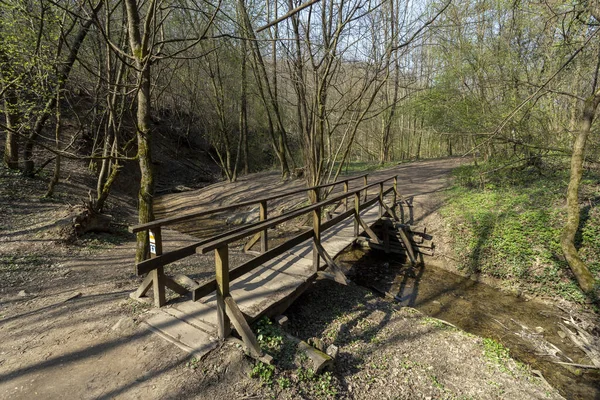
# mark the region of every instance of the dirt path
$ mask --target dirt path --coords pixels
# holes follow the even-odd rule
[[[66,246],[40,234],[36,228],[53,219],[64,207],[64,202],[43,204],[43,213],[21,216],[19,220],[3,220],[0,241],[0,336],[0,398],[27,399],[38,397],[51,399],[112,398],[176,399],[181,398],[285,398],[334,396],[344,398],[449,398],[463,396],[483,398],[511,398],[520,389],[531,398],[557,398],[556,392],[513,366],[503,369],[483,357],[481,339],[428,322],[423,316],[393,308],[359,287],[341,288],[322,282],[308,295],[299,300],[288,315],[297,328],[312,315],[321,315],[296,334],[327,335],[334,329],[348,329],[345,338],[339,341],[340,359],[327,384],[315,379],[302,380],[292,371],[281,371],[281,377],[291,381],[291,387],[261,386],[258,380],[247,377],[254,364],[233,344],[227,343],[202,361],[190,360],[188,355],[149,332],[140,323],[148,313],[145,307],[128,299],[128,294],[138,286],[140,279],[132,274],[134,245],[129,235],[95,235],[82,240],[75,246]],[[235,184],[217,184],[198,192],[164,196],[162,203],[176,210],[190,212],[195,209],[194,201],[210,200],[215,205],[300,186],[302,182],[280,183],[274,174],[256,174]],[[449,171],[461,161],[452,159],[413,163],[371,174],[373,179],[395,173],[401,174],[400,190],[407,196],[423,196],[443,189]],[[200,277],[210,275],[213,264],[210,256],[197,257],[176,264],[178,271]],[[195,239],[168,231],[166,249],[178,247]],[[0,192],[3,207],[12,206],[17,197]],[[336,305],[326,313],[322,310],[323,296]]]

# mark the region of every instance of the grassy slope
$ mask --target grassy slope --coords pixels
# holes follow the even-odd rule
[[[559,296],[579,302],[585,299],[563,257],[559,242],[561,228],[566,218],[565,205],[565,196],[568,179],[568,171],[563,164],[545,165],[541,171],[531,167],[498,169],[499,165],[488,164],[477,167],[470,165],[456,169],[454,184],[449,193],[449,199],[441,211],[452,239],[459,263],[459,269],[474,273],[482,273],[501,279],[508,285],[529,293]],[[581,210],[581,220],[577,243],[581,255],[596,277],[600,277],[600,173],[588,171],[584,176],[580,192]]]

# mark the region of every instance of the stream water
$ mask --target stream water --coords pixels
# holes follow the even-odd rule
[[[600,373],[596,370],[574,368],[555,363],[556,359],[549,355],[559,350],[558,357],[563,361],[571,360],[576,364],[590,364],[584,353],[562,334],[559,324],[569,315],[558,307],[508,294],[492,287],[432,266],[411,268],[402,264],[400,260],[378,252],[363,253],[356,250],[346,253],[347,261],[353,260],[348,277],[358,284],[380,293],[386,292],[396,296],[396,300],[404,305],[413,307],[428,315],[451,323],[472,334],[496,340],[509,349],[512,357],[531,366],[533,370],[539,370],[544,378],[567,399],[600,400]]]

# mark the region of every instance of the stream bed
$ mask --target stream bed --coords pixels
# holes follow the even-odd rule
[[[548,383],[557,389],[567,399],[600,400],[600,374],[597,370],[578,368],[558,364],[554,361],[571,362],[575,364],[590,364],[583,351],[573,344],[563,333],[559,325],[570,318],[568,311],[552,305],[506,293],[483,283],[432,266],[418,267],[407,267],[399,257],[372,251],[365,253],[357,249],[344,254],[340,261],[350,268],[347,274],[352,281],[377,293],[396,296],[394,300],[405,306],[416,308],[429,316],[449,322],[463,330],[481,337],[492,338],[510,349],[511,356],[541,373]]]

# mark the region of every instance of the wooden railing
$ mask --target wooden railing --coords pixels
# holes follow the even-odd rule
[[[361,211],[379,203],[379,216],[386,214],[398,220],[394,208],[400,195],[397,189],[397,176],[392,176],[352,190],[348,189],[348,181],[357,177],[334,183],[344,183],[344,192],[335,195],[323,200],[319,200],[319,189],[332,185],[322,185],[253,201],[192,214],[187,216],[170,218],[132,227],[131,232],[149,230],[153,249],[152,257],[137,264],[136,271],[139,275],[148,274],[136,292],[131,295],[135,298],[142,297],[152,286],[154,293],[154,301],[157,308],[165,304],[165,286],[181,294],[192,292],[192,299],[196,301],[212,292],[216,292],[219,337],[224,338],[230,334],[230,321],[253,353],[260,352],[255,339],[245,319],[230,294],[230,282],[236,279],[303,242],[313,239],[313,268],[315,275],[327,266],[333,271],[335,280],[346,284],[346,279],[341,270],[323,247],[321,240],[322,232],[353,216],[355,235],[358,236],[360,225],[373,242],[386,246],[387,241],[379,239],[360,215]],[[166,225],[202,215],[257,203],[261,204],[261,220],[182,248],[163,254],[162,249],[161,227]],[[164,273],[164,266],[192,254],[199,253],[204,254],[215,250],[215,278],[197,285],[189,291]],[[272,249],[268,249],[266,230],[309,213],[312,217],[312,227]],[[309,190],[315,202],[305,207],[277,216],[268,218],[266,210],[266,201],[300,192]],[[229,261],[229,245],[242,239],[257,234],[261,235],[261,254],[237,267],[230,270]],[[336,203],[344,204],[344,211],[323,222],[322,217],[324,208]],[[374,187],[379,187],[377,195],[368,200],[368,190]],[[389,194],[393,196],[391,208],[384,202],[384,198]],[[348,208],[348,198],[353,198],[354,207]],[[320,257],[324,260],[326,265],[320,268]],[[385,189],[385,183],[392,181],[391,187]]]
[[[327,184],[290,191],[266,197],[204,210],[179,216],[160,219],[130,227],[129,231],[133,233],[148,231],[150,243],[150,258],[135,265],[137,275],[148,274],[140,287],[131,297],[143,297],[152,285],[153,290],[155,307],[160,307],[165,304],[165,286],[181,294],[188,293],[185,289],[164,274],[164,266],[171,263],[196,253],[196,249],[209,242],[245,230],[247,226],[238,227],[209,239],[203,240],[173,251],[163,254],[162,231],[163,227],[230,210],[259,204],[259,221],[267,221],[268,215],[267,202],[305,192],[317,191],[324,188],[342,185],[344,192],[348,192],[349,182],[363,178],[366,186],[368,174],[364,174]],[[256,234],[245,246],[245,250],[250,249],[259,238],[261,242],[261,252],[265,253],[268,249],[268,231],[264,229]]]

